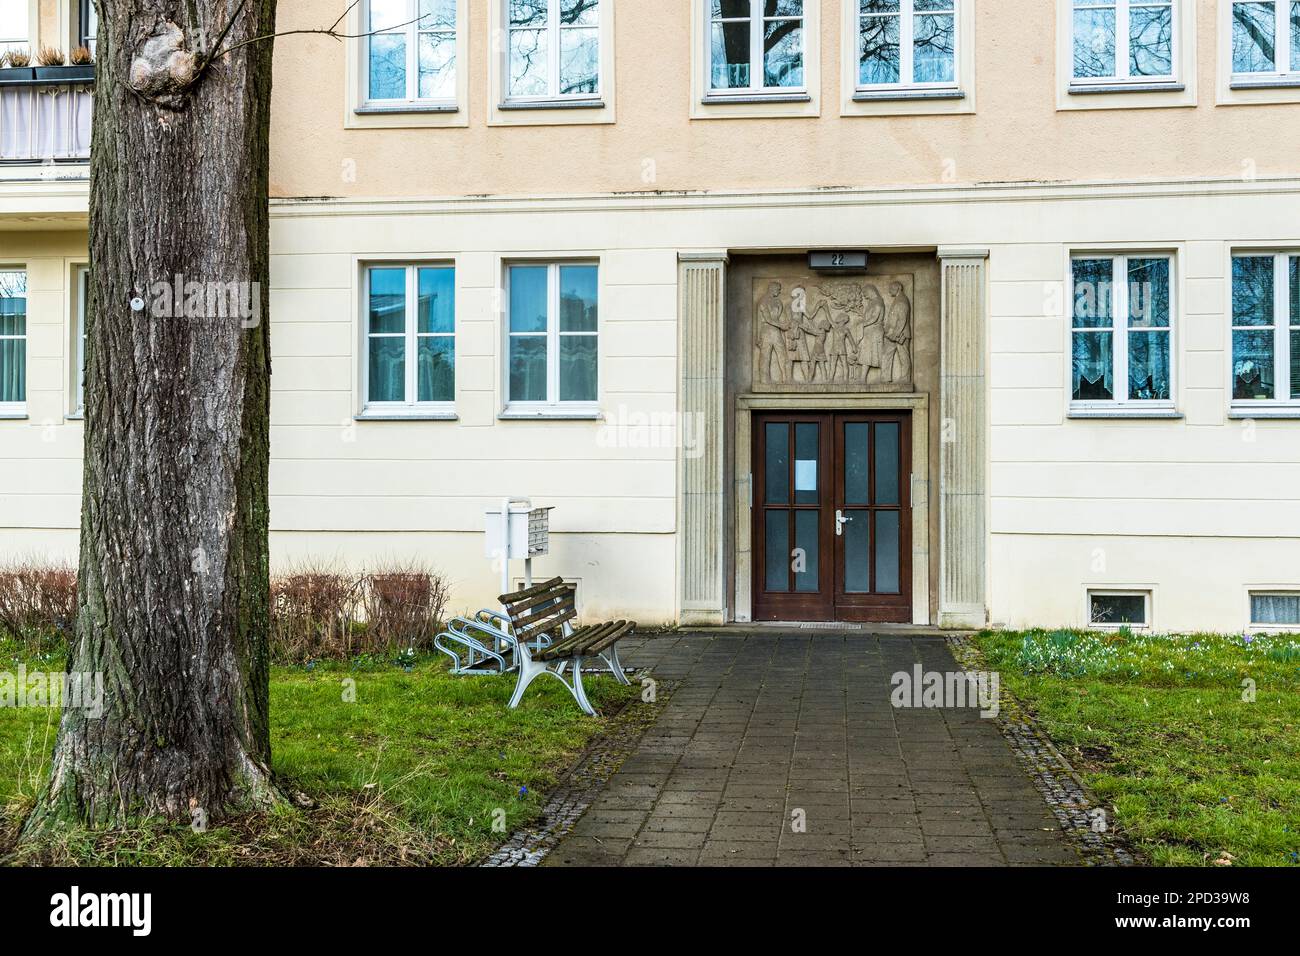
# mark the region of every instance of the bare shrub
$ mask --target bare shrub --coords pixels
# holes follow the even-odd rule
[[[346,659],[352,656],[355,625],[360,607],[358,581],[334,565],[323,563],[307,563],[289,571],[272,577],[270,642],[272,658],[278,662],[297,663],[323,658]]]
[[[433,640],[443,619],[449,597],[448,583],[440,574],[416,561],[402,563],[389,563],[365,577],[364,606],[366,623],[365,644],[370,652],[398,652],[410,649],[419,652],[431,649]]]
[[[49,46],[41,46],[38,50],[36,56],[36,62],[38,66],[48,67],[63,66],[65,63],[65,56],[62,50],[58,48]]]
[[[69,565],[31,559],[18,564],[0,568],[0,634],[4,634],[23,645],[27,651],[38,654],[65,646],[74,631],[77,610],[76,595],[76,569]]]

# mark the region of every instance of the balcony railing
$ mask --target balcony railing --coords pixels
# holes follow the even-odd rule
[[[89,158],[93,91],[93,67],[38,67],[0,70],[0,163],[84,162]]]

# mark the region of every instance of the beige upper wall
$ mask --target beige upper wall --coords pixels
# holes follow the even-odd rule
[[[470,2],[469,73],[466,127],[430,129],[347,129],[346,45],[324,37],[297,35],[277,40],[273,126],[273,196],[409,196],[719,189],[899,184],[1190,178],[1293,173],[1300,150],[1300,108],[1293,104],[1216,106],[1219,0],[1184,0],[1197,13],[1195,107],[1057,110],[1057,5],[1049,0],[979,0],[976,28],[976,112],[970,115],[841,117],[842,0],[807,0],[820,5],[820,117],[691,120],[691,0],[616,3],[616,123],[563,126],[488,126],[489,0]],[[280,7],[281,30],[329,24],[344,6],[343,0],[300,0]],[[653,180],[643,177],[652,162]]]

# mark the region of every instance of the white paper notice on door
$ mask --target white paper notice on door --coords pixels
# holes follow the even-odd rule
[[[804,460],[796,458],[795,465],[795,491],[817,491],[817,459]]]

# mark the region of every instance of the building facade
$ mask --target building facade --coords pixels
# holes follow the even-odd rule
[[[584,616],[630,615],[642,622],[861,621],[948,627],[1086,625],[1233,631],[1300,626],[1300,3],[1290,0],[674,0],[361,0],[344,23],[347,41],[293,34],[277,40],[272,137],[272,553],[279,565],[320,557],[357,565],[417,555],[450,575],[458,608],[491,602],[501,577],[484,554],[484,512],[514,494],[551,507],[551,550],[534,571],[576,580]],[[60,97],[33,78],[0,88],[0,526],[4,553],[76,554],[80,483],[79,375],[87,187],[74,80]],[[79,2],[5,0],[0,43],[73,43],[85,28]],[[282,31],[329,25],[347,4],[308,0],[280,6]]]

